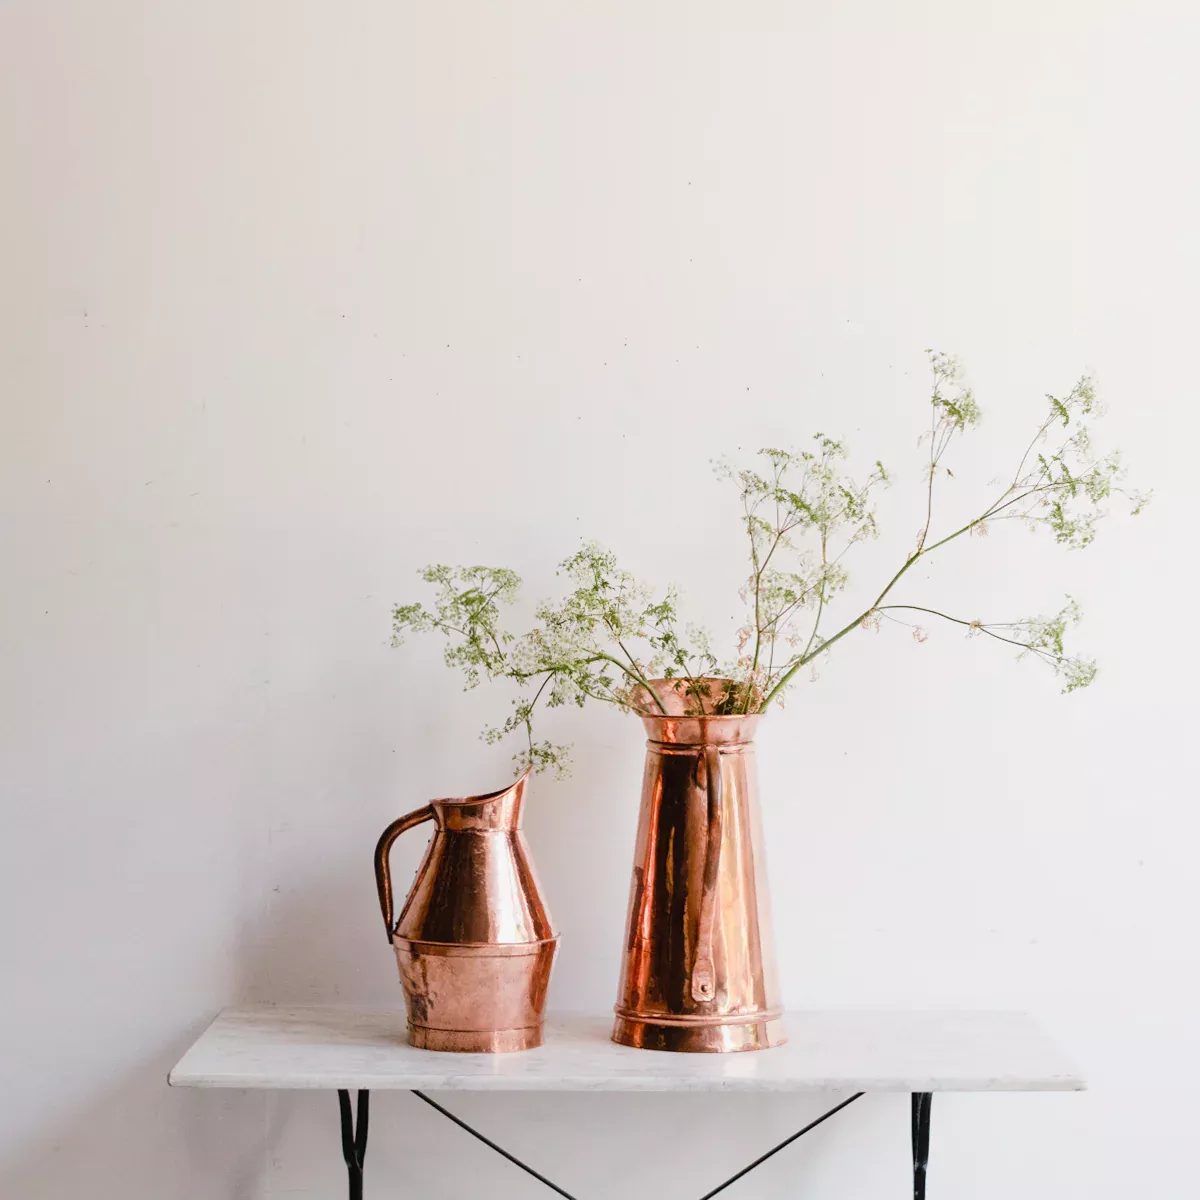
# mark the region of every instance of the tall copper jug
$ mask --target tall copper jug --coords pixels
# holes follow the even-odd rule
[[[648,740],[614,1040],[633,1047],[677,1051],[720,1052],[765,1049],[785,1041],[774,956],[753,740],[758,716],[687,716],[690,697],[682,697],[672,681],[651,681],[668,714],[642,717]],[[701,680],[706,713],[721,680]]]
[[[383,919],[396,956],[407,1009],[410,1044],[424,1049],[466,1052],[495,1052],[528,1049],[542,1043],[546,995],[558,939],[544,903],[521,827],[521,813],[528,774],[503,790],[478,797],[436,800],[390,824],[381,837],[375,852],[375,872]],[[389,849],[400,834],[428,820],[436,827],[409,895],[394,925]]]

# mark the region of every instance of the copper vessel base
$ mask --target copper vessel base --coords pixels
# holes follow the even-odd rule
[[[415,1026],[410,1023],[408,1027],[408,1041],[413,1047],[432,1051],[462,1053],[500,1053],[521,1051],[538,1047],[544,1043],[544,1025],[538,1025],[533,1027],[483,1031],[451,1030],[421,1026]]]
[[[406,1001],[410,1045],[427,1050],[466,1053],[497,1053],[529,1049],[542,1044],[546,994],[557,947],[557,938],[522,944],[460,945],[419,942],[396,935],[393,942]]]
[[[784,1044],[787,1040],[781,1017],[769,1014],[757,1014],[753,1020],[712,1022],[705,1020],[689,1021],[677,1019],[656,1020],[640,1016],[627,1016],[617,1011],[612,1038],[617,1043],[639,1049],[699,1053],[726,1053],[770,1049]]]

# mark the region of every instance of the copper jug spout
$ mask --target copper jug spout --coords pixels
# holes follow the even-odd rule
[[[521,828],[521,813],[528,772],[507,788],[481,796],[437,800],[391,823],[380,838],[375,853],[375,872],[382,915],[396,956],[407,1008],[410,1043],[425,1049],[479,1052],[525,1049],[542,1043],[546,993],[558,941],[542,896]],[[426,821],[434,822],[434,833],[409,894],[395,924],[389,862],[390,848],[400,834]]]

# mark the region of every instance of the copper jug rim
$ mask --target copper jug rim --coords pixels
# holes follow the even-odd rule
[[[697,688],[701,693],[700,698],[705,705],[714,702],[714,692],[719,692],[735,681],[728,677],[712,676],[693,677],[655,678],[647,681],[652,692],[666,711],[657,711],[644,685],[636,688],[633,697],[639,708],[639,715],[645,718],[662,719],[682,718],[699,721],[724,722],[746,721],[762,714],[756,713],[737,713],[687,712],[688,707],[693,707],[697,698]]]
[[[702,701],[710,703],[731,681],[724,677],[699,677],[693,680],[681,679],[656,679],[648,681],[666,712],[654,712],[645,688],[640,689],[640,715],[650,743],[665,746],[694,747],[717,744],[727,747],[731,750],[752,745],[761,713],[714,714],[710,713],[689,713],[685,710],[696,703],[696,693],[688,684],[700,685]]]
[[[524,784],[530,775],[531,769],[527,767],[515,780],[503,787],[487,793],[461,797],[441,797],[433,799],[429,803],[436,806],[458,806],[481,805],[493,802]]]

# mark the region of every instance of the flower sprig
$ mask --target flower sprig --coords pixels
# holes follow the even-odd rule
[[[393,609],[393,643],[399,645],[409,631],[437,631],[446,639],[445,662],[463,672],[467,689],[486,679],[508,679],[522,689],[506,722],[484,732],[489,743],[523,733],[525,745],[514,757],[519,768],[567,770],[567,747],[535,739],[533,729],[537,708],[601,701],[646,716],[665,709],[650,681],[672,679],[688,714],[760,713],[782,700],[800,672],[857,629],[879,629],[884,621],[908,626],[918,642],[927,639],[925,626],[910,616],[930,617],[965,628],[968,634],[1006,643],[1055,672],[1067,693],[1088,686],[1096,676],[1095,660],[1067,652],[1067,633],[1081,618],[1073,598],[1052,615],[988,623],[923,604],[889,599],[914,566],[963,537],[981,537],[1005,520],[1048,531],[1057,543],[1073,550],[1089,547],[1112,499],[1121,498],[1136,515],[1150,496],[1127,488],[1120,455],[1095,451],[1089,422],[1101,414],[1092,377],[1086,374],[1063,396],[1047,395],[1048,409],[1011,476],[1006,476],[992,500],[973,520],[941,532],[935,522],[938,480],[953,477],[946,461],[958,439],[980,424],[982,413],[956,359],[929,351],[932,382],[923,476],[924,520],[913,548],[869,604],[826,633],[827,623],[850,579],[843,559],[856,544],[878,536],[874,499],[890,477],[879,461],[861,480],[845,473],[846,446],[820,433],[805,450],[763,449],[752,466],[718,463],[717,475],[737,488],[751,569],[740,591],[748,610],[733,660],[720,666],[702,629],[681,628],[676,590],[657,594],[620,567],[613,553],[588,543],[558,565],[567,593],[537,606],[534,627],[518,637],[502,626],[500,610],[516,601],[521,579],[506,568],[430,566],[421,575],[436,588],[432,609],[413,603]]]
[[[698,692],[697,678],[716,665],[702,637],[689,649],[678,634],[677,594],[671,589],[657,599],[629,573],[619,568],[614,555],[591,543],[559,563],[558,574],[571,586],[564,597],[538,605],[533,628],[518,637],[500,626],[500,605],[516,601],[520,580],[513,572],[501,568],[432,566],[425,569],[422,578],[438,587],[431,610],[414,603],[393,609],[393,645],[400,645],[409,631],[437,631],[446,638],[445,662],[463,671],[468,690],[483,679],[509,679],[522,689],[506,721],[483,732],[485,740],[493,744],[519,731],[526,743],[514,757],[518,770],[554,768],[560,776],[568,770],[568,747],[534,739],[533,720],[539,704],[551,708],[596,700],[638,713],[664,709],[649,681],[657,677],[680,679],[681,687]]]
[[[817,628],[827,605],[849,579],[841,560],[854,544],[878,535],[871,494],[889,480],[881,462],[859,483],[839,470],[847,451],[842,443],[818,433],[813,440],[816,448],[792,452],[770,448],[758,452],[764,466],[759,470],[717,464],[717,474],[737,485],[750,549],[751,573],[740,593],[750,607],[746,624],[738,631],[738,658],[732,669],[742,712],[761,711],[786,671],[816,648]],[[801,625],[806,612],[817,612],[810,630]]]

